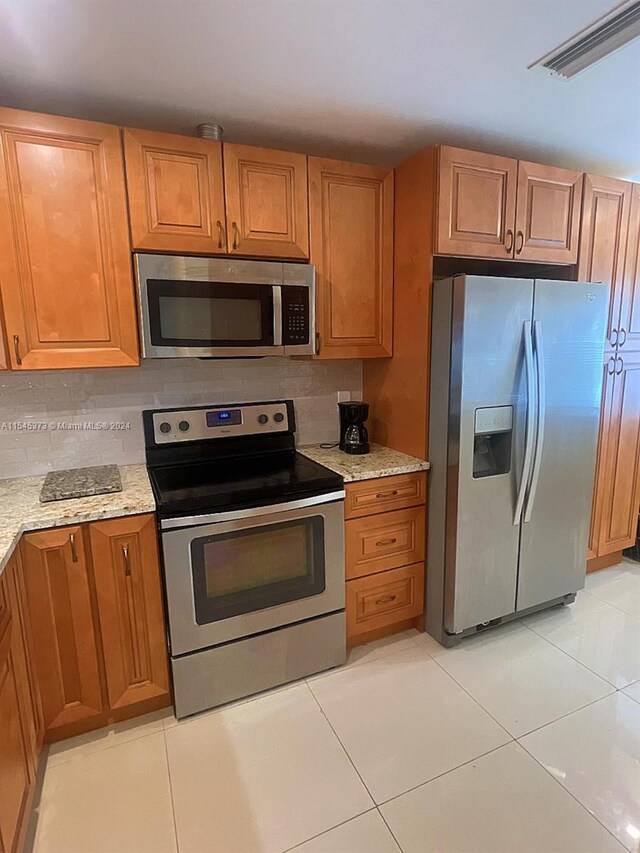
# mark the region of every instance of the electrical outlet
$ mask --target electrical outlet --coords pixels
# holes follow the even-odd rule
[[[337,402],[346,402],[351,400],[351,391],[337,391]]]

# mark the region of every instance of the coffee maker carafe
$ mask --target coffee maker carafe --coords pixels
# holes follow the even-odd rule
[[[369,413],[369,404],[361,401],[338,402],[340,421],[340,449],[349,454],[366,454],[370,452],[370,448],[367,429],[364,425]]]

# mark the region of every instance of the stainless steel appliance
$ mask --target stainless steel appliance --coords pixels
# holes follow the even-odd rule
[[[147,254],[135,254],[134,259],[142,340],[142,353],[145,358],[285,356],[313,354],[315,343],[315,267],[306,264]]]
[[[162,547],[176,716],[183,717],[343,663],[346,658],[344,536],[344,491],[341,476],[295,452],[295,412],[291,401],[144,411],[143,415],[148,470],[157,505]]]
[[[429,457],[430,461],[429,536],[426,606],[426,629],[446,646],[482,628],[558,603],[573,601],[576,591],[583,587],[593,488],[602,380],[608,285],[572,282],[460,276],[435,282],[433,299]]]
[[[365,423],[369,414],[369,404],[359,401],[344,401],[338,403],[340,426],[340,434],[339,449],[349,454],[362,455],[370,452],[370,447],[368,433]]]

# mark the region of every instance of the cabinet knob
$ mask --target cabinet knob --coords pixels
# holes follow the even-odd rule
[[[76,544],[75,534],[71,533],[69,537],[70,546],[71,550],[71,556],[73,564],[78,562],[78,558]]]
[[[20,354],[19,339],[19,335],[15,334],[13,336],[14,351],[15,353],[16,362],[18,366],[22,365],[22,359]]]
[[[122,551],[124,564],[125,576],[131,576],[131,569],[130,560],[129,547],[127,543],[122,546]]]
[[[519,254],[518,255],[522,252],[524,244],[524,235],[522,231],[518,231],[517,236],[518,244],[516,248],[516,254]]]
[[[507,254],[511,254],[513,250],[514,242],[514,233],[512,229],[508,229],[507,232],[507,241],[505,246]]]

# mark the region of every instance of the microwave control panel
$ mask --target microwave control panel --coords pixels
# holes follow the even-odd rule
[[[309,294],[309,287],[286,286],[282,288],[283,343],[285,346],[309,344],[309,323],[310,317]]]

